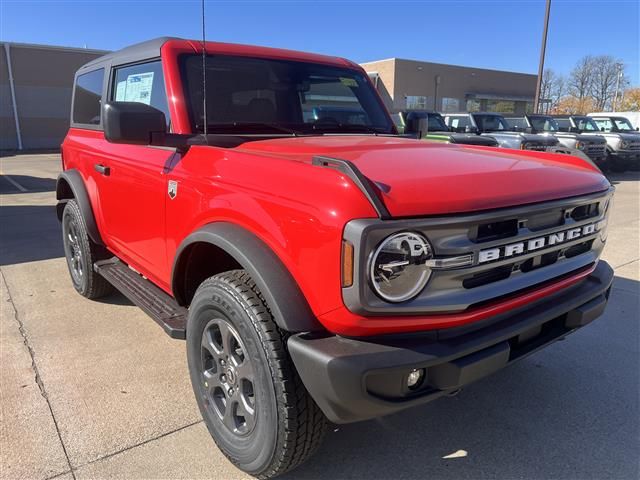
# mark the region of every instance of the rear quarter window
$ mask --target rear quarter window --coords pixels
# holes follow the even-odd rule
[[[103,89],[104,75],[104,67],[100,69],[77,76],[74,93],[72,119],[73,123],[95,126],[100,125],[101,121],[101,98]]]

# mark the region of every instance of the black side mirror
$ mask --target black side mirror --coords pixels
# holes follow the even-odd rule
[[[464,133],[468,133],[477,134],[478,132],[477,128],[473,126],[469,125],[468,125],[464,127]]]
[[[135,102],[106,102],[103,108],[103,114],[104,134],[107,141],[114,143],[149,145],[154,143],[154,137],[163,138],[166,134],[166,119],[163,112],[146,104]]]
[[[605,132],[605,128],[603,127],[601,127],[600,130],[601,132]]]
[[[640,127],[636,127],[635,131],[636,129],[636,131],[640,131]]]
[[[420,137],[424,134],[428,134],[428,118],[424,115],[416,114],[410,111],[405,117],[405,126],[404,133]]]

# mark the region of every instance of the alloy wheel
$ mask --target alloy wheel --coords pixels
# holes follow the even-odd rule
[[[212,411],[232,433],[241,436],[249,434],[255,426],[256,420],[256,410],[254,386],[254,371],[251,365],[245,345],[237,332],[229,322],[220,318],[209,320],[203,332],[201,344],[201,359],[202,393],[206,407]]]

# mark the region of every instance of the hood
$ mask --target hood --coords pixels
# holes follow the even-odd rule
[[[548,135],[552,135],[558,138],[569,138],[578,141],[591,144],[606,144],[606,139],[600,135],[596,134],[589,135],[585,134],[581,134],[570,132],[553,132]]]
[[[592,133],[586,132],[582,132],[581,135],[588,137],[600,136],[605,138],[621,139],[627,141],[637,141],[638,139],[637,134],[630,133],[610,132],[597,132]]]
[[[584,162],[577,160],[572,164],[550,159],[551,155],[535,152],[521,152],[512,150],[419,141],[394,137],[358,136],[322,136],[311,137],[285,138],[245,143],[235,150],[252,154],[274,156],[311,164],[313,156],[318,155],[349,160],[376,186],[379,194],[393,217],[405,217],[459,213],[507,207],[564,198],[606,190],[610,186],[606,178]]]
[[[469,133],[457,133],[445,131],[429,131],[423,139],[434,141],[440,141],[461,144],[488,146],[499,146],[493,138]]]
[[[475,134],[457,133],[451,133],[450,135],[454,141],[454,143],[463,144],[474,145],[493,146],[497,146],[497,142],[489,136],[483,136]]]
[[[498,138],[515,137],[520,139],[525,142],[535,142],[544,145],[552,146],[557,145],[558,142],[556,138],[550,135],[538,134],[527,133],[521,132],[485,132],[484,134]]]

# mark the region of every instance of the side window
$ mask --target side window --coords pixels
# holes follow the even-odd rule
[[[460,128],[465,128],[466,126],[470,126],[470,122],[467,116],[463,117],[447,117],[447,125],[455,129]]]
[[[594,119],[594,120],[598,127],[600,129],[604,128],[605,133],[606,132],[610,132],[612,129],[613,125],[611,121],[612,120],[601,118]]]
[[[163,76],[161,60],[129,66],[116,68],[111,96],[111,100],[143,103],[151,106],[163,112],[168,126],[170,123],[170,117]]]
[[[90,125],[99,125],[101,116],[101,99],[103,87],[104,75],[104,69],[103,68],[77,76],[74,93],[73,112],[72,118],[74,123]]]

